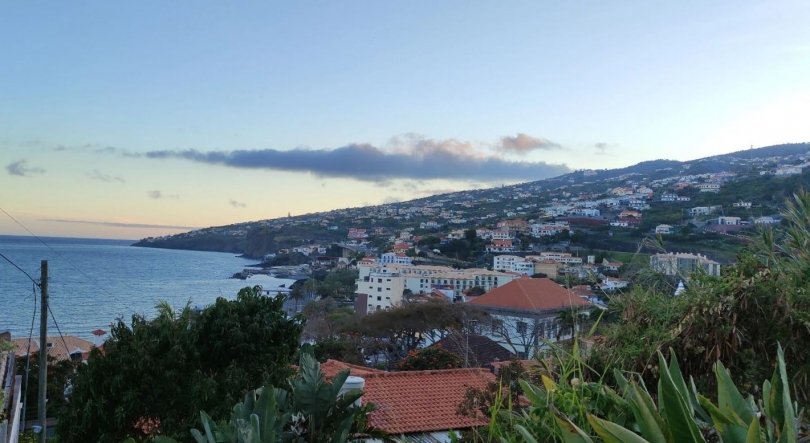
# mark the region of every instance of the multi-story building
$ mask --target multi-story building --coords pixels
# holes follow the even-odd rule
[[[526,260],[522,257],[511,255],[499,255],[494,257],[493,262],[493,269],[497,271],[512,271],[512,264],[516,262],[522,262]]]
[[[713,276],[720,276],[720,269],[721,265],[717,262],[709,259],[705,255],[685,253],[661,253],[650,256],[650,262],[651,268],[656,271],[665,275],[680,276],[687,278],[693,273],[698,272],[704,272]]]
[[[380,264],[387,264],[408,265],[412,265],[412,258],[402,253],[389,252],[381,254],[379,261]]]
[[[357,297],[365,300],[364,307],[367,308],[365,313],[370,313],[376,311],[389,309],[394,306],[401,304],[405,285],[405,278],[397,274],[372,273],[366,277],[356,281],[356,290]]]

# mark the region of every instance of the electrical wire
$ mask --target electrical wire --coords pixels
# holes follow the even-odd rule
[[[0,256],[17,269],[28,277],[34,284],[38,286],[39,284],[35,279],[19,266],[10,259],[4,255],[5,254],[0,253]],[[1,208],[0,208],[1,211],[3,209]]]
[[[60,253],[26,227],[7,212],[0,206],[0,210],[26,231],[32,236],[39,241],[59,257],[64,260],[100,289],[109,295],[113,297],[113,294],[88,275]]]
[[[50,304],[48,304],[47,308],[56,327],[64,346],[65,346],[66,353],[70,356],[70,350],[67,345],[63,335],[56,319],[51,309]]]
[[[0,211],[2,212],[33,237],[44,245],[55,254],[66,262],[80,273],[92,283],[108,295],[114,297],[114,294],[100,284],[81,269],[48,244],[11,215],[0,206]],[[23,272],[25,272],[4,256],[3,257]],[[122,304],[130,311],[135,311],[124,303]],[[26,273],[30,279],[36,283],[30,276]]]

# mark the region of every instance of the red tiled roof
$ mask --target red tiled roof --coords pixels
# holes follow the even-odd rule
[[[55,358],[60,361],[70,359],[70,354],[79,353],[87,356],[94,346],[92,342],[73,336],[52,336],[47,338],[47,342],[51,344],[47,351],[48,355]],[[11,341],[15,346],[15,353],[18,357],[25,356],[29,346],[29,338],[18,338]],[[40,348],[38,338],[32,338],[30,342],[30,352],[33,354],[38,354]]]
[[[471,301],[469,303],[474,305],[486,307],[507,308],[522,310],[546,310],[576,306],[590,306],[592,304],[580,298],[575,294],[570,292],[553,281],[546,278],[520,278],[512,281],[502,286],[495,288]]]
[[[385,372],[377,369],[361,366],[351,364],[332,359],[328,359],[327,361],[321,364],[321,371],[326,379],[330,379],[337,375],[340,372],[346,369],[350,369],[350,375],[364,377],[369,374]]]
[[[470,417],[458,415],[456,411],[469,387],[485,389],[488,382],[496,379],[487,369],[470,369],[437,370],[429,371],[412,371],[375,373],[364,376],[365,384],[363,402],[374,403],[378,409],[369,415],[369,424],[392,434],[404,434],[463,429],[487,425],[488,421],[484,416]]]

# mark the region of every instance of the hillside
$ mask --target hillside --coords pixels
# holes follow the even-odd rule
[[[580,170],[553,178],[508,186],[443,194],[403,202],[359,208],[352,208],[203,229],[171,236],[143,239],[133,246],[216,251],[243,254],[248,257],[260,258],[269,253],[302,245],[325,244],[346,241],[359,229],[366,232],[355,238],[370,242],[371,246],[386,246],[392,237],[404,229],[412,230],[415,235],[443,235],[453,230],[493,226],[500,220],[508,218],[539,219],[548,216],[548,207],[568,201],[609,197],[612,189],[625,187],[652,189],[649,200],[644,202],[650,211],[643,225],[630,232],[605,233],[606,243],[623,241],[622,251],[628,249],[659,222],[689,226],[689,218],[684,210],[690,203],[673,208],[659,204],[661,195],[674,192],[673,185],[684,181],[696,185],[719,178],[720,182],[735,180],[736,186],[723,186],[721,192],[705,194],[692,186],[677,192],[694,200],[691,205],[720,205],[731,210],[733,201],[754,201],[756,207],[743,216],[765,215],[777,212],[779,203],[798,188],[810,184],[807,174],[781,176],[777,166],[801,165],[807,162],[810,143],[796,143],[752,149],[684,162],[672,160],[651,160],[623,168],[607,170]],[[601,217],[613,217],[611,209],[606,209]],[[691,241],[703,234],[692,233]]]

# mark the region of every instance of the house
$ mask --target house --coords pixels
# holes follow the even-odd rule
[[[515,250],[511,240],[492,240],[492,244],[487,245],[486,248],[487,252],[491,253],[494,252],[514,252]]]
[[[522,257],[511,255],[498,255],[493,258],[493,269],[497,271],[511,271],[513,263],[517,262],[521,262],[526,260]]]
[[[346,381],[365,392],[360,402],[374,404],[377,408],[368,415],[368,425],[380,429],[392,436],[403,436],[403,440],[439,443],[451,443],[451,431],[460,431],[487,425],[489,421],[484,415],[472,417],[457,414],[458,406],[463,400],[468,388],[486,389],[488,383],[496,381],[496,377],[487,369],[477,368],[438,370],[388,372],[344,363],[334,360],[329,360],[320,366],[326,380],[334,378],[340,371],[349,370],[350,378]]]
[[[80,362],[86,362],[91,350],[95,347],[94,343],[74,336],[64,335],[66,336],[53,336],[47,338],[47,352],[49,356],[54,358],[58,361],[65,360],[70,360]],[[24,357],[30,351],[31,354],[38,354],[40,347],[40,340],[37,338],[32,338],[29,343],[29,338],[19,338],[10,340],[15,347],[15,353],[17,357]]]
[[[779,220],[775,220],[773,217],[767,216],[760,216],[762,217],[757,217],[752,220],[756,224],[774,224],[779,222]]]
[[[621,262],[611,262],[606,259],[608,258],[603,258],[602,264],[601,264],[603,269],[607,271],[609,271],[618,272],[623,265],[623,263]]]
[[[802,174],[802,167],[800,166],[786,165],[782,165],[777,168],[775,172],[775,176],[780,176],[797,175]]]
[[[628,281],[616,278],[610,277],[605,277],[599,287],[604,291],[610,291],[627,287],[629,283]]]
[[[470,367],[491,367],[493,362],[504,361],[508,361],[516,356],[513,353],[503,347],[493,340],[486,336],[478,334],[463,334],[460,332],[454,332],[439,340],[430,346],[438,346],[456,355]]]
[[[717,221],[718,225],[739,225],[741,220],[740,217],[720,216],[722,217],[718,217]]]
[[[589,310],[594,306],[548,278],[521,278],[512,281],[468,302],[485,310],[492,317],[491,328],[483,333],[521,358],[532,358],[544,345],[544,341],[555,342],[570,337],[570,331],[562,331],[558,317],[561,312],[572,310]]]
[[[655,232],[656,234],[660,234],[664,235],[671,234],[675,231],[674,230],[673,226],[666,224],[661,224],[657,226],[656,225]]]
[[[741,208],[750,209],[752,206],[752,202],[745,202],[741,200],[740,201],[732,204],[733,207],[736,208]]]
[[[389,252],[388,253],[384,253],[380,255],[379,263],[384,264],[412,265],[412,258],[403,253]]]
[[[720,185],[716,183],[702,183],[697,186],[700,190],[701,193],[705,193],[709,192],[714,193],[718,193],[720,190]]]
[[[715,208],[713,207],[695,207],[690,209],[689,210],[689,214],[693,216],[698,215],[708,215],[714,212]]]

